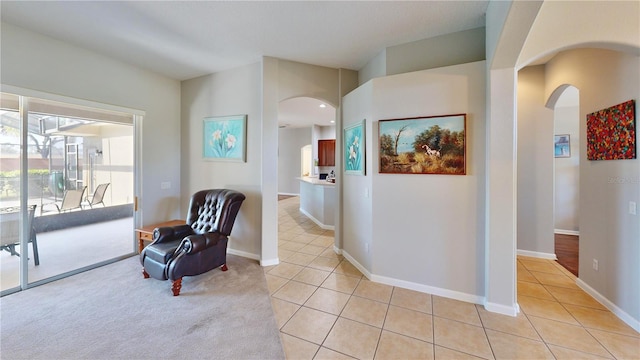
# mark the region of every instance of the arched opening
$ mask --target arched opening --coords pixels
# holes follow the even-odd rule
[[[581,135],[579,127],[579,90],[573,86],[560,86],[552,95],[547,103],[547,107],[553,109],[554,137],[554,211],[553,215],[554,227],[554,248],[558,262],[577,277],[579,273],[579,224],[580,166],[580,141]],[[559,92],[558,97],[554,95]]]
[[[291,262],[297,265],[305,266],[334,243],[335,236],[333,231],[335,206],[331,205],[337,203],[337,192],[333,185],[324,181],[328,174],[335,173],[336,108],[324,101],[308,97],[296,97],[279,102],[278,110],[278,221],[278,252],[280,261]],[[332,141],[334,145],[334,152],[329,154],[324,147],[326,143]]]

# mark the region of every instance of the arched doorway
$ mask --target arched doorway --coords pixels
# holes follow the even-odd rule
[[[562,93],[557,96],[552,95],[546,105],[554,110],[554,217],[554,248],[557,259],[560,264],[575,275],[579,276],[579,229],[580,149],[579,145],[581,136],[579,125],[579,90],[573,86],[564,86],[555,90]]]
[[[280,260],[286,262],[288,257],[295,256],[294,264],[307,266],[299,261],[313,260],[308,255],[317,255],[324,251],[326,247],[333,244],[335,240],[333,229],[334,219],[313,216],[303,208],[308,199],[303,199],[308,184],[319,184],[318,189],[324,191],[327,184],[320,183],[320,178],[332,171],[335,173],[335,162],[330,164],[318,162],[321,153],[320,144],[336,139],[336,109],[325,101],[308,97],[297,97],[280,101],[278,109],[278,225],[278,251]],[[333,203],[337,202],[337,193],[334,189],[328,196],[334,196]],[[313,204],[319,204],[318,199],[314,199]],[[310,164],[309,168],[305,169],[305,164]]]

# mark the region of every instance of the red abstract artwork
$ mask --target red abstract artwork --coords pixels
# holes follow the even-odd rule
[[[636,158],[635,104],[635,100],[630,100],[626,102],[587,115],[587,156],[588,160],[601,160],[632,159]]]

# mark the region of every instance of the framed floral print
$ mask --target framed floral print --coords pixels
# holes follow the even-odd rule
[[[232,116],[208,117],[203,119],[203,158],[206,160],[246,162],[246,137],[247,115],[236,115]]]
[[[360,122],[344,128],[344,165],[346,174],[365,175],[365,166],[366,162],[365,149],[365,119]]]

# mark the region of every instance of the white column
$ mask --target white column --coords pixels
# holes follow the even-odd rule
[[[486,262],[486,275],[485,306],[487,310],[514,316],[519,312],[516,294],[516,196],[517,192],[516,183],[517,170],[516,163],[516,85],[517,73],[514,68],[489,70],[489,80],[487,128],[487,193]]]
[[[275,265],[279,263],[278,254],[278,233],[277,198],[278,140],[278,126],[277,122],[278,110],[278,60],[270,57],[263,57],[262,70],[262,158],[261,184],[262,206],[262,221],[261,266]]]

